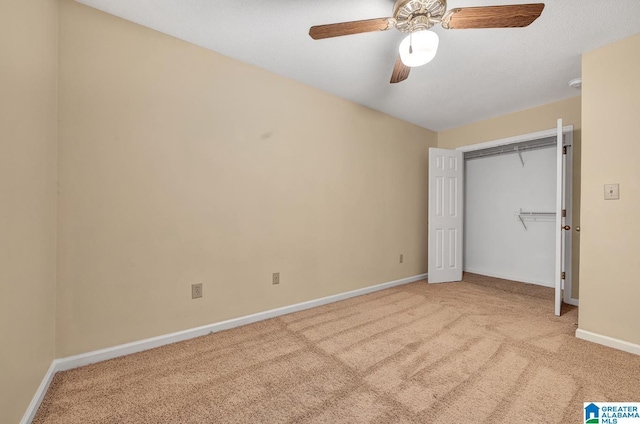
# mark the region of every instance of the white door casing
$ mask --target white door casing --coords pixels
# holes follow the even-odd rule
[[[463,194],[464,168],[463,151],[429,148],[429,204],[428,227],[428,283],[462,281],[463,260],[462,255],[463,227]]]
[[[556,211],[555,248],[556,255],[555,274],[555,315],[559,317],[561,313],[562,297],[562,279],[561,274],[563,270],[564,254],[563,231],[564,222],[562,216],[564,193],[564,160],[563,149],[564,145],[563,140],[563,123],[562,119],[558,119],[557,124],[557,130],[556,175]]]

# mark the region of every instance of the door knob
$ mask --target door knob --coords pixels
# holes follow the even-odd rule
[[[566,226],[562,227],[563,229],[568,231],[569,230],[572,228],[568,225],[564,225]]]
[[[580,226],[578,226],[574,229],[578,232],[580,232]]]

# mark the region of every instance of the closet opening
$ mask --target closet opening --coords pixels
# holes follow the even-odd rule
[[[461,147],[455,150],[430,149],[429,236],[429,282],[460,281],[463,271],[556,288],[556,315],[560,314],[561,302],[578,305],[578,300],[571,297],[572,166],[573,126],[563,127],[560,119],[556,129]]]

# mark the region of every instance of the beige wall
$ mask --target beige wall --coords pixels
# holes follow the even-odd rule
[[[422,273],[427,271],[427,181],[428,147],[437,145],[435,133],[73,2],[64,0],[61,5],[60,62],[60,221],[57,356],[62,357],[210,323]],[[191,300],[190,284],[196,282],[204,283],[204,298]],[[272,272],[280,272],[280,286],[271,285]],[[404,253],[404,264],[399,264],[399,253]]]
[[[438,147],[452,149],[462,146],[511,137],[555,128],[557,119],[562,118],[564,125],[574,125],[573,154],[574,161],[573,210],[572,216],[574,228],[580,224],[580,216],[581,202],[580,198],[581,180],[581,97],[575,97],[542,106],[509,114],[438,133]],[[573,231],[572,236],[573,255],[572,272],[573,276],[572,297],[577,299],[579,295],[580,267],[580,233]]]
[[[10,424],[19,422],[54,357],[55,282],[56,188],[57,19],[58,9],[57,0],[38,1],[0,1],[0,143],[0,422]]]
[[[583,144],[582,215],[581,304],[579,328],[640,345],[640,285],[638,281],[640,274],[640,222],[637,215],[640,210],[640,118],[640,83],[636,80],[640,73],[640,34],[583,55]],[[603,201],[604,185],[608,183],[620,183],[620,201]]]
[[[581,122],[581,97],[575,97],[564,100],[482,121],[470,124],[438,133],[438,147],[452,149],[462,146],[511,137],[555,128],[557,119],[563,118],[565,125],[574,125],[574,129],[580,136]]]

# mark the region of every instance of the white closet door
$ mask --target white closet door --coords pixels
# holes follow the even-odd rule
[[[562,297],[562,277],[564,253],[563,232],[563,228],[564,224],[562,216],[564,193],[564,166],[563,143],[563,119],[557,120],[557,133],[556,172],[556,210],[555,251],[556,255],[555,278],[555,315],[559,317],[561,313]]]
[[[563,224],[568,226],[569,230],[565,230],[563,235],[564,251],[564,256],[563,270],[565,273],[565,278],[562,285],[563,293],[563,302],[577,306],[579,300],[572,298],[572,232],[573,222],[572,218],[573,206],[572,198],[573,194],[573,126],[563,127],[563,142],[565,147],[564,158],[564,201],[563,210],[567,211],[566,215],[563,219]]]
[[[429,148],[429,194],[428,239],[428,283],[435,283],[459,281],[462,279],[463,262],[462,258],[463,224],[463,176],[464,164],[462,151]]]

